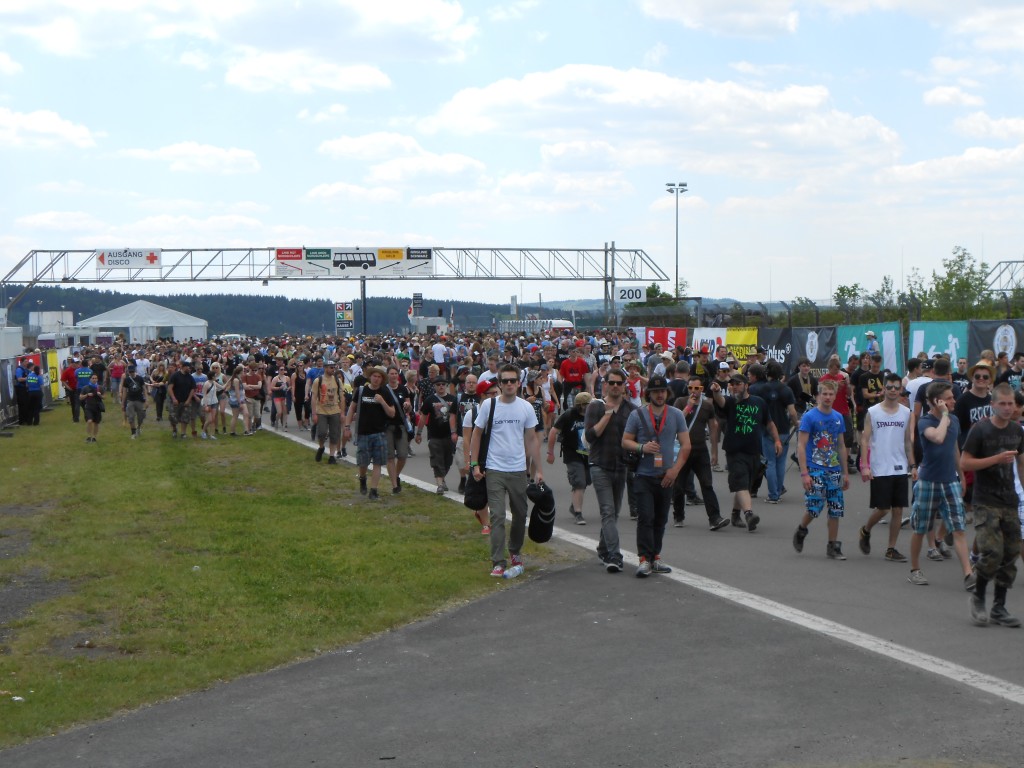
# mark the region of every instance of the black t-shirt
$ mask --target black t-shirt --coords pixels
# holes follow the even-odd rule
[[[588,459],[588,452],[582,454],[581,449],[580,437],[584,428],[584,413],[574,407],[563,412],[554,423],[554,428],[560,432],[563,463],[585,463]]]
[[[770,420],[767,403],[759,396],[749,396],[740,402],[732,397],[726,397],[724,410],[727,421],[723,443],[724,450],[728,453],[737,453],[762,455],[762,436]]]
[[[751,385],[748,391],[750,395],[759,397],[767,403],[770,417],[774,423],[780,435],[784,435],[790,431],[791,423],[788,411],[788,407],[795,404],[795,398],[791,389],[781,381],[765,381]]]
[[[410,392],[405,384],[401,384],[391,390],[398,402],[394,419],[393,418],[392,423],[405,426],[405,406],[407,402],[412,402],[413,396]]]
[[[127,401],[140,402],[145,402],[145,381],[142,376],[134,375],[127,375],[122,381],[121,386],[125,389]]]
[[[1022,372],[1013,370],[1011,367],[998,376],[995,383],[1009,383],[1015,392],[1021,390],[1022,376]]]
[[[1019,454],[1024,452],[1024,431],[1019,424],[1012,422],[1002,429],[997,428],[988,418],[978,422],[972,427],[965,440],[962,450],[976,458],[987,458],[1004,451],[1011,450]],[[984,469],[976,470],[973,495],[973,503],[1018,508],[1018,499],[1014,482],[1013,465],[1000,463]]]
[[[960,425],[960,434],[959,447],[963,450],[967,435],[974,424],[992,415],[990,394],[980,397],[967,390],[957,401],[954,410],[954,414]]]
[[[450,439],[452,429],[450,421],[450,415],[457,412],[457,406],[454,396],[450,395],[440,396],[433,394],[425,400],[420,410],[427,418],[427,425],[426,429],[428,439]],[[454,431],[458,432],[458,424]]]
[[[858,404],[865,408],[869,408],[882,400],[875,398],[864,399],[863,390],[867,390],[870,395],[881,395],[883,388],[883,378],[881,372],[876,373],[870,371],[866,371],[861,373],[857,383]]]
[[[182,370],[178,370],[173,373],[168,381],[168,385],[175,400],[179,403],[186,403],[197,386],[192,375]]]
[[[368,385],[361,388],[358,393],[361,402],[357,404],[358,414],[357,432],[360,436],[381,433],[385,431],[389,421],[382,405],[375,399],[378,394],[382,395],[383,399],[391,405],[394,405],[393,400],[386,389],[374,390]]]

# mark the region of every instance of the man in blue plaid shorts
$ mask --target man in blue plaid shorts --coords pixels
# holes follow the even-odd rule
[[[965,510],[963,502],[963,476],[959,469],[960,457],[958,445],[959,421],[950,415],[956,403],[951,382],[938,380],[927,385],[924,395],[929,411],[917,421],[917,438],[922,449],[922,461],[918,469],[918,477],[910,522],[913,532],[911,540],[911,571],[907,581],[916,585],[928,585],[927,581],[919,567],[922,544],[931,527],[936,514],[940,514],[947,530],[953,532],[953,547],[962,568],[965,588],[969,591],[974,588],[975,582],[971,569],[964,530]]]
[[[827,508],[828,516],[827,527],[828,531],[827,558],[846,561],[838,536],[839,519],[844,515],[844,492],[849,486],[847,449],[844,441],[845,419],[832,408],[837,392],[837,383],[830,381],[819,381],[817,406],[807,411],[800,421],[797,455],[805,494],[806,511],[793,536],[793,546],[798,553],[802,551],[810,523]]]

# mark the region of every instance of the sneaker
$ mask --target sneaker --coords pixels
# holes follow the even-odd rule
[[[481,535],[489,536],[491,532],[491,529],[489,525],[483,525],[481,529]]]
[[[985,605],[985,601],[975,595],[969,596],[969,608],[972,620],[975,625],[984,626],[988,624],[988,614]]]
[[[742,520],[741,515],[739,510],[732,510],[731,517],[731,525],[735,527],[746,527],[746,523]]]
[[[1004,605],[998,603],[993,606],[988,620],[992,623],[1011,628],[1019,628],[1022,622],[1017,618],[1010,614],[1008,612]]]
[[[725,471],[723,467],[716,463],[717,464],[712,464],[711,468],[713,472],[721,473]]]
[[[458,488],[458,493],[463,494],[465,493],[467,480],[466,477],[461,477]]]
[[[691,505],[703,505],[703,500],[700,496],[696,495],[686,496],[686,502]]]
[[[209,437],[209,439],[215,441],[219,439],[214,435],[214,434],[210,434]]]
[[[86,437],[85,440],[86,443],[91,443],[91,437]]]
[[[936,548],[942,557],[946,559],[951,559],[954,553],[947,547],[943,541],[937,539],[936,544]]]
[[[934,561],[942,561],[945,559],[936,548],[929,548],[927,551],[927,559]]]
[[[493,577],[500,578],[504,578],[505,567],[499,564],[494,566],[489,574]]]
[[[826,554],[828,558],[843,561],[847,559],[841,549],[841,541],[828,542]]]
[[[900,529],[908,528],[910,523],[910,516],[906,516],[901,519]]]
[[[392,493],[393,495],[397,495],[401,493],[401,485],[397,485],[392,488]]]
[[[315,461],[319,462],[322,461],[323,456],[326,448],[322,445],[320,445],[317,450],[315,456]]]
[[[943,543],[948,547],[952,547],[954,541],[953,532],[948,530],[943,539]]]
[[[337,464],[337,460],[334,456],[330,456],[328,459],[327,463],[332,465]]]
[[[633,521],[637,521],[638,517],[637,513],[634,511],[630,511],[629,515],[629,519]]]
[[[575,524],[580,525],[587,525],[586,521],[583,516],[580,512],[576,511],[574,515],[574,520]]]
[[[920,570],[912,570],[908,578],[908,582],[915,585],[922,586],[927,585],[929,583]]]
[[[131,440],[135,440],[136,438],[136,433],[134,432],[131,433],[130,438]]]
[[[346,448],[342,448],[340,452],[340,454],[342,458],[346,458],[348,454],[347,455],[347,450]]]
[[[438,485],[436,489],[436,494],[439,495],[443,495],[445,491],[443,486],[442,485]]]
[[[907,558],[904,555],[894,548],[888,548],[885,554],[885,560],[892,562],[897,562],[902,563],[907,562]]]
[[[370,489],[368,493],[368,500],[379,500],[379,495],[377,489]]]
[[[685,524],[684,518],[676,518],[673,523],[674,527],[679,528],[683,528]]]
[[[760,517],[751,511],[744,512],[746,522],[746,526],[749,532],[754,532],[756,529],[760,521]]]
[[[970,592],[974,592],[977,582],[977,575],[973,572],[964,576],[964,585],[965,591]],[[993,611],[996,610],[994,606]]]
[[[618,573],[623,570],[623,566],[621,561],[615,560],[605,560],[605,568],[608,573]]]
[[[652,574],[652,566],[645,558],[641,558],[635,575],[638,578],[646,578]]]
[[[719,516],[713,520],[709,521],[709,529],[712,531],[717,531],[722,529],[730,524],[728,519]]]
[[[793,546],[797,553],[801,553],[803,549],[804,540],[808,534],[808,529],[798,525],[797,529],[794,533],[792,542]]]
[[[764,499],[765,503],[776,505],[780,502],[778,498],[767,497]]]
[[[201,439],[205,440],[209,439],[207,434],[204,430],[201,435]]]
[[[524,567],[524,562],[520,554],[510,554],[510,562],[511,566],[515,566]]]
[[[859,531],[859,539],[858,543],[860,551],[865,555],[869,555],[871,550],[870,543],[870,533],[866,528],[862,526]]]
[[[654,573],[665,574],[672,572],[672,568],[666,565],[661,561],[660,556],[656,556],[650,570]]]
[[[442,491],[445,493],[449,492],[450,489],[447,485],[446,481],[443,480],[441,484]]]
[[[359,480],[359,490],[360,494],[365,495],[367,494],[367,481],[365,477],[361,477]]]

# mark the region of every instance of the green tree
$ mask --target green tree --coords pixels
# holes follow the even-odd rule
[[[950,257],[942,260],[943,270],[942,274],[932,271],[932,282],[926,314],[926,319],[962,320],[975,319],[988,316],[992,313],[992,301],[988,291],[987,277],[988,265],[984,262],[978,263],[970,252],[962,246],[955,246]]]
[[[836,288],[833,297],[836,306],[842,313],[845,319],[845,324],[850,324],[855,316],[861,305],[865,294],[865,290],[858,282],[851,285],[841,285]]]

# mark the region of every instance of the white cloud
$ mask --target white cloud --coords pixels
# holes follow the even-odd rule
[[[22,71],[22,66],[11,58],[10,55],[4,52],[0,51],[0,74],[5,75],[13,75]]]
[[[221,173],[226,174],[256,172],[261,168],[253,151],[234,148],[224,148],[192,142],[182,142],[154,150],[138,149],[127,149],[120,153],[125,156],[145,160],[155,160],[168,162],[170,171],[183,172]]]
[[[1024,143],[1013,148],[995,149],[984,147],[968,148],[958,156],[935,158],[911,164],[893,167],[877,175],[881,183],[920,184],[947,181],[990,183],[992,177],[1012,176],[1019,179],[1024,162]]]
[[[307,199],[338,199],[356,202],[387,203],[400,201],[401,195],[395,190],[384,186],[372,187],[367,187],[341,182],[317,185],[306,194]]]
[[[1024,141],[1024,118],[992,118],[984,112],[976,112],[966,117],[958,119],[954,124],[957,131],[964,135],[976,138],[992,138],[1006,140]]]
[[[527,13],[538,7],[540,0],[516,0],[518,1],[499,5],[493,6],[487,10],[488,19],[493,22],[502,22],[519,20],[525,17]]]
[[[208,70],[211,65],[211,58],[207,53],[195,50],[190,50],[182,53],[179,58],[179,62],[183,65],[202,71]]]
[[[976,95],[970,94],[955,86],[940,86],[931,89],[923,94],[923,102],[930,106],[979,106],[984,104],[984,100]]]
[[[643,60],[644,67],[650,68],[659,65],[669,53],[669,49],[665,44],[658,42],[650,49],[644,53]]]
[[[297,116],[299,120],[310,122],[315,124],[334,120],[345,115],[347,111],[346,105],[336,103],[316,112],[312,112],[308,109],[304,109],[299,112]]]
[[[456,176],[465,174],[474,175],[484,172],[485,165],[479,161],[462,154],[454,153],[437,154],[426,152],[420,155],[410,157],[394,158],[372,166],[369,173],[369,180],[376,182],[397,183],[421,176]]]
[[[391,83],[387,75],[375,66],[363,64],[345,66],[314,57],[302,51],[276,52],[264,52],[249,48],[229,65],[225,78],[227,83],[249,91],[258,92],[280,89],[306,93],[321,89],[350,92],[355,91],[367,91],[390,87]]]
[[[15,224],[20,227],[44,230],[61,231],[74,231],[79,230],[94,231],[102,228],[104,224],[89,213],[78,211],[46,211],[20,217],[15,220]]]
[[[0,144],[7,144],[18,147],[51,148],[63,145],[68,145],[80,148],[87,148],[95,146],[95,138],[100,134],[94,134],[85,126],[73,123],[48,110],[39,110],[28,113],[15,112],[5,107],[0,107]]]
[[[974,10],[969,4],[966,9],[965,18],[958,19],[954,25],[954,31],[972,38],[977,46],[983,50],[1004,51],[1018,51],[1024,48],[1024,8],[1015,2],[1008,7],[984,7]]]
[[[688,0],[684,3],[677,0],[639,0],[639,5],[643,13],[655,18],[676,21],[691,29],[706,29],[718,34],[746,36],[759,36],[783,33],[790,34],[796,32],[799,25],[799,15],[793,7],[795,3],[791,0]]]
[[[85,49],[81,32],[78,22],[67,16],[62,16],[47,23],[36,26],[14,26],[14,31],[35,41],[41,49],[49,53],[62,56],[79,56],[85,54]]]
[[[322,142],[317,150],[334,158],[349,158],[370,161],[387,159],[396,156],[414,156],[426,152],[415,138],[401,134],[388,132],[377,132],[358,136],[344,136]]]

